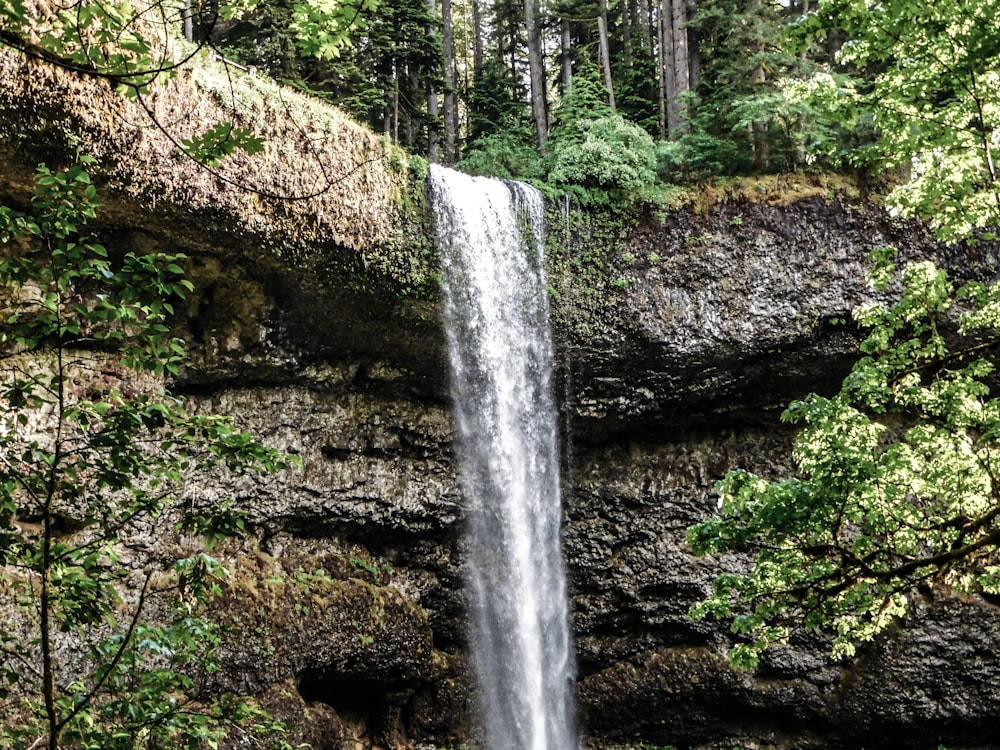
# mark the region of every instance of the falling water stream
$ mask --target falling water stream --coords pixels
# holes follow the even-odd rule
[[[546,284],[543,267],[543,208],[540,194],[529,186],[470,176],[432,165],[429,181],[443,267],[443,284],[462,489],[468,503],[468,559],[472,653],[478,681],[486,745],[493,750],[574,750],[578,747],[570,689],[574,669],[568,626],[566,586],[560,543],[560,484],[557,424],[552,391],[553,348],[549,328]]]

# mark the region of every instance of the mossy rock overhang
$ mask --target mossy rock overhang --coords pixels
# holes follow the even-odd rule
[[[858,197],[840,183],[816,177],[811,191],[800,184],[790,195],[767,178],[759,181],[760,191],[745,187],[735,194],[720,193],[703,202],[695,188],[688,203],[667,213],[647,211],[609,235],[607,223],[561,209],[550,211],[549,282],[555,292],[553,311],[560,356],[565,409],[579,439],[609,440],[615,434],[633,435],[685,428],[775,424],[787,403],[810,392],[835,393],[858,355],[863,332],[853,323],[852,312],[860,303],[892,301],[896,288],[877,294],[868,282],[871,252],[886,245],[897,249],[900,263],[929,258],[948,269],[954,279],[995,279],[1000,271],[1000,244],[993,242],[942,244],[923,223],[896,217],[878,203]]]
[[[63,70],[0,47],[0,201],[16,207],[29,204],[37,164],[58,168],[72,163],[80,152],[93,156],[92,175],[103,205],[91,227],[109,246],[186,253],[197,288],[179,325],[205,328],[193,318],[237,319],[261,328],[238,333],[249,349],[214,359],[194,356],[185,375],[191,383],[222,379],[287,379],[290,371],[322,371],[324,363],[353,363],[353,372],[393,369],[397,377],[439,393],[443,359],[443,338],[438,320],[435,261],[431,248],[422,176],[406,155],[335,109],[268,81],[225,68],[221,62],[204,60],[135,101],[115,93],[108,81]],[[211,170],[183,155],[179,145],[220,121],[248,128],[265,140],[265,152],[251,156],[236,154]],[[249,317],[245,308],[251,300],[259,307]],[[211,308],[235,302],[237,310]]]

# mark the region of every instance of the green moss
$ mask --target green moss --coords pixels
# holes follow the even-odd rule
[[[718,178],[686,187],[675,196],[674,205],[679,206],[691,206],[698,212],[703,212],[715,205],[743,199],[752,202],[774,205],[784,205],[812,197],[831,199],[841,193],[853,198],[859,197],[860,191],[856,181],[848,176],[822,172],[765,175],[750,177]]]
[[[605,313],[626,301],[625,292],[634,280],[633,270],[638,260],[629,249],[628,241],[638,223],[641,209],[638,204],[601,208],[586,208],[563,201],[561,205],[550,201],[547,216],[548,232],[546,258],[550,295],[557,304],[553,305],[553,318],[557,324],[585,334],[589,327],[596,326]]]

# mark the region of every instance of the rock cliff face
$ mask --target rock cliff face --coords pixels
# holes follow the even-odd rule
[[[320,168],[351,175],[313,199],[291,202],[243,191],[184,164],[160,134],[122,131],[140,113],[95,84],[0,53],[0,195],[9,203],[24,203],[33,163],[68,159],[72,134],[101,158],[98,177],[107,206],[98,228],[116,247],[168,247],[188,253],[196,290],[177,324],[193,345],[194,355],[174,387],[198,408],[229,414],[270,443],[302,456],[302,469],[254,479],[203,478],[183,489],[191,503],[235,496],[254,522],[251,536],[225,550],[235,575],[218,614],[234,625],[222,685],[258,695],[316,748],[446,747],[474,739],[463,621],[462,499],[456,483],[443,337],[432,280],[434,267],[419,181],[370,135],[321,113],[308,127],[341,144]],[[684,617],[717,571],[741,561],[695,559],[683,545],[685,528],[714,510],[713,484],[736,464],[765,473],[787,470],[790,436],[776,417],[790,397],[835,388],[853,357],[854,330],[836,322],[867,296],[865,255],[876,246],[892,243],[907,257],[934,255],[964,275],[993,276],[1000,262],[990,250],[937,247],[919,227],[894,221],[879,208],[819,191],[792,203],[742,198],[626,222],[610,242],[600,224],[552,207],[550,267],[565,447],[565,550],[570,570],[581,723],[592,747],[805,748],[987,748],[1000,744],[994,709],[1000,699],[1000,613],[991,602],[925,591],[907,621],[844,664],[829,663],[820,637],[776,650],[755,675],[735,674],[725,665],[726,633]],[[273,163],[239,165],[231,179],[250,183],[264,172],[297,190],[295,130],[269,124]],[[184,79],[158,99],[165,112],[181,101],[216,115],[209,84]]]
[[[564,405],[572,441],[568,461],[566,548],[574,586],[574,608],[580,667],[579,696],[585,725],[595,737],[700,747],[886,747],[989,746],[998,740],[989,722],[998,611],[983,599],[960,601],[928,590],[899,630],[866,647],[853,663],[831,664],[819,637],[775,651],[755,675],[738,675],[725,666],[726,635],[684,616],[721,567],[741,566],[741,561],[692,559],[683,542],[685,528],[715,511],[714,483],[736,465],[764,475],[788,475],[791,434],[779,426],[776,416],[790,398],[837,388],[856,352],[855,332],[838,322],[872,294],[865,282],[868,251],[889,244],[910,258],[931,255],[960,275],[995,275],[996,249],[939,248],[916,226],[891,220],[883,210],[836,197],[812,197],[781,206],[742,200],[715,205],[703,213],[680,210],[660,225],[640,223],[611,264],[629,283],[602,310],[580,319],[581,306],[559,310],[567,379]],[[600,334],[582,338],[583,325]]]

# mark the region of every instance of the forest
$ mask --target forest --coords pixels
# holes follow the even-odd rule
[[[475,173],[530,180],[586,199],[616,191],[653,195],[658,187],[724,176],[833,169],[856,177],[865,192],[873,182],[889,187],[914,175],[936,174],[910,191],[902,203],[919,214],[922,201],[940,199],[931,186],[939,176],[952,183],[968,168],[984,171],[990,184],[994,178],[991,114],[995,106],[996,40],[990,28],[995,2],[927,4],[904,0],[876,5],[855,0],[749,0],[623,0],[619,2],[482,0],[324,3],[319,0],[273,0],[229,23],[208,16],[199,33],[227,56],[335,103],[409,151]]]
[[[224,54],[326,98],[412,152],[474,172],[590,187],[634,189],[657,180],[680,181],[722,175],[770,172],[815,167],[869,167],[861,148],[874,143],[871,115],[860,108],[848,118],[825,114],[814,93],[819,80],[841,91],[853,85],[851,66],[836,59],[845,37],[836,29],[824,29],[811,22],[808,3],[626,0],[622,2],[450,1],[359,2],[340,38],[322,39],[319,29],[330,23],[319,3],[279,1],[265,3],[236,23],[209,25],[207,30]]]

